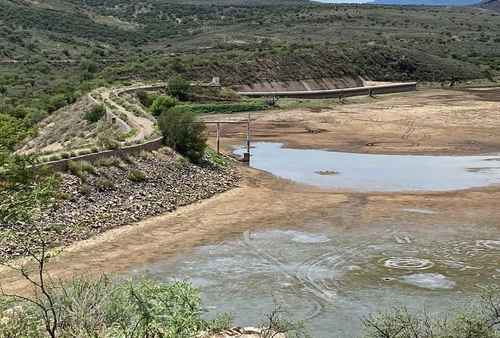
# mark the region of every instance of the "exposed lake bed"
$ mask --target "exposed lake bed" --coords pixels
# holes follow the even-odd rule
[[[285,144],[285,148],[278,147],[275,156],[285,149],[322,152],[320,156],[331,156],[324,149],[337,151],[350,157],[348,165],[342,171],[337,160],[323,165],[321,160],[315,159],[305,175],[342,181],[356,163],[363,165],[362,155],[395,156],[470,157],[471,159],[452,166],[459,176],[446,177],[446,166],[441,166],[435,178],[444,177],[442,182],[434,180],[431,170],[416,169],[417,160],[393,176],[394,169],[382,170],[379,164],[369,173],[370,177],[380,174],[393,186],[388,190],[374,184],[367,190],[362,180],[343,188],[304,183],[245,166],[237,166],[242,178],[238,187],[207,200],[180,208],[174,212],[158,216],[117,229],[70,247],[51,262],[51,276],[65,278],[74,274],[97,275],[103,272],[129,276],[146,274],[165,281],[176,279],[188,280],[200,289],[207,317],[220,312],[232,312],[235,325],[258,325],[277,304],[287,310],[293,319],[304,319],[313,337],[358,337],[362,318],[372,312],[389,310],[403,304],[416,313],[425,309],[434,314],[452,314],[477,298],[482,288],[500,282],[500,189],[496,183],[498,155],[484,155],[485,159],[474,162],[478,154],[495,154],[500,150],[490,129],[496,127],[498,103],[465,98],[462,92],[456,94],[457,103],[443,105],[441,101],[455,95],[452,91],[435,90],[372,100],[367,104],[346,104],[323,111],[267,111],[257,116],[252,132],[254,146],[261,142]],[[244,142],[236,123],[222,129],[222,149],[227,155]],[[0,270],[6,290],[26,290],[27,286],[10,272]],[[466,110],[477,109],[477,122],[453,112],[466,99],[472,104]],[[409,124],[412,134],[408,137],[405,128],[411,113],[426,124]],[[214,121],[239,118],[235,115],[210,116]],[[404,172],[412,173],[411,186],[405,188]],[[432,107],[415,105],[408,100],[434,103]],[[324,129],[332,130],[319,133],[309,133],[310,128]],[[426,179],[432,181],[433,190],[425,190]],[[272,123],[297,118],[297,123]],[[433,119],[431,112],[444,118]],[[486,127],[467,127],[472,124]]]

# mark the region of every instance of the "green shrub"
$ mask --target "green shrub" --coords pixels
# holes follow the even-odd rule
[[[226,159],[221,154],[217,154],[213,149],[209,148],[207,148],[205,152],[205,155],[208,161],[214,164],[224,167],[228,165],[228,163]]]
[[[174,110],[170,110],[160,115],[159,125],[163,135],[165,144],[185,156],[193,162],[199,162],[203,157],[207,143],[206,128],[204,124],[196,121],[194,114],[189,112],[185,113]]]
[[[96,165],[100,167],[121,167],[122,164],[120,159],[119,158],[114,156],[109,156],[111,157],[105,157],[100,159],[96,161]]]
[[[139,170],[133,170],[129,172],[128,177],[129,180],[135,182],[142,182],[146,180],[146,176],[145,173]]]
[[[73,99],[65,94],[59,94],[54,96],[49,99],[48,107],[47,109],[49,113],[53,112],[59,109],[64,107],[69,104],[73,101]]]
[[[16,118],[9,115],[0,113],[0,148],[4,148],[6,149],[13,150],[18,142],[19,142],[29,134],[27,127],[22,120]]]
[[[56,161],[61,160],[61,156],[59,155],[52,155],[48,157],[47,160],[47,161],[51,162],[52,161]]]
[[[66,152],[62,153],[59,155],[64,159],[66,159],[70,158],[70,153]]]
[[[101,147],[105,149],[114,150],[112,149],[117,149],[120,147],[120,143],[115,140],[110,133],[105,133],[98,136],[98,142]]]
[[[105,275],[95,280],[81,278],[73,280],[67,284],[51,288],[51,299],[61,319],[56,327],[57,337],[128,337],[133,338],[156,337],[189,338],[196,337],[202,332],[211,331],[230,324],[227,317],[209,322],[202,319],[203,312],[199,292],[188,283],[180,282],[165,284],[145,279],[130,281],[113,281]],[[0,313],[6,313],[7,318],[0,321],[0,337],[27,337],[38,338],[47,337],[43,312],[35,304],[28,302],[13,304],[11,300],[3,298],[4,302],[0,303]],[[212,329],[211,324],[217,327]]]
[[[154,100],[155,100],[157,96],[152,94],[150,94],[144,91],[140,91],[138,92],[137,93],[137,97],[140,102],[144,107],[149,108],[152,104]]]
[[[123,161],[128,164],[134,164],[135,162],[135,161],[132,157],[127,155],[123,155],[122,158]]]
[[[97,178],[95,182],[95,186],[98,190],[102,191],[113,190],[115,187],[114,183],[109,179],[108,178],[100,177],[98,178]]]
[[[82,149],[84,150],[77,151],[77,155],[80,156],[87,155],[91,153],[91,150],[87,149]]]
[[[99,151],[99,149],[98,148],[94,146],[95,147],[91,147],[90,151],[92,152],[90,153],[98,153]]]
[[[169,80],[167,86],[167,91],[169,95],[174,97],[178,99],[179,100],[184,101],[188,99],[190,97],[191,93],[191,87],[190,82],[179,76],[178,76]]]
[[[104,105],[100,104],[94,106],[88,111],[84,114],[83,118],[89,122],[91,123],[95,123],[102,119],[105,115],[106,113],[106,109]]]
[[[85,184],[82,184],[79,189],[80,194],[85,195],[89,195],[91,193],[92,189],[89,185]]]
[[[389,312],[380,312],[369,316],[363,319],[364,337],[369,338],[376,338],[380,337],[397,338],[429,337],[446,338],[450,337],[459,338],[479,337],[484,338],[499,338],[498,324],[500,321],[500,299],[498,287],[487,287],[482,293],[480,301],[468,304],[467,308],[457,314],[453,317],[443,318],[431,314],[425,311],[418,313],[410,313],[407,308],[403,307],[396,308]]]
[[[89,173],[95,175],[97,175],[97,171],[96,169],[90,162],[86,161],[69,161],[68,164],[68,170],[74,175],[78,177],[83,178],[85,173]]]
[[[49,172],[43,169],[35,171],[32,166],[34,162],[32,157],[9,154],[0,150],[0,180],[1,184],[0,195],[0,224],[13,224],[19,221],[26,222],[31,220],[37,216],[39,212],[51,205],[52,197],[56,194],[58,183],[58,178],[54,175],[49,175]]]
[[[176,105],[176,99],[170,96],[158,96],[152,103],[150,108],[151,112],[154,116],[160,116],[162,113],[167,111]]]

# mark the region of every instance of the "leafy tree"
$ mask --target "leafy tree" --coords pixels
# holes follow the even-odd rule
[[[34,171],[33,166],[34,162],[32,157],[14,155],[5,151],[0,151],[0,224],[10,224],[16,222],[28,222],[36,218],[41,210],[49,206],[56,191],[58,182],[56,177],[47,173],[41,169]]]
[[[195,114],[188,112],[180,112],[173,109],[172,110],[162,113],[159,122],[160,128],[164,137],[164,143],[168,146],[185,156],[193,162],[199,162],[203,157],[207,144],[206,128],[204,124],[196,121]]]
[[[27,129],[23,121],[16,118],[12,116],[0,113],[0,147],[9,150],[13,150],[18,142],[19,142],[28,135]]]
[[[96,105],[84,114],[84,119],[91,123],[95,123],[102,119],[105,116],[106,112],[106,108],[101,103],[100,105]]]
[[[155,100],[156,96],[150,94],[145,91],[138,91],[137,94],[137,96],[139,100],[143,106],[148,108],[153,104],[151,103]]]
[[[151,107],[151,111],[154,116],[160,116],[160,115],[176,105],[176,99],[170,96],[159,96],[152,102]]]
[[[182,101],[184,101],[188,99],[191,93],[191,87],[190,82],[179,76],[169,79],[168,83],[167,92],[172,96]]]

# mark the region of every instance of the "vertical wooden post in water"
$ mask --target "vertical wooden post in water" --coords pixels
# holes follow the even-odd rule
[[[218,121],[216,125],[217,127],[217,137],[216,141],[217,145],[216,144],[217,150],[217,154],[220,154],[220,124]]]

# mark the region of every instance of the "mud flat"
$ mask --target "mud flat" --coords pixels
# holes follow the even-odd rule
[[[500,89],[476,90],[460,90],[428,89],[410,93],[382,95],[375,98],[347,98],[344,104],[339,104],[337,100],[281,100],[278,104],[288,108],[252,113],[252,139],[256,141],[279,142],[290,148],[319,149],[358,153],[417,155],[463,155],[497,153],[500,148],[500,135],[497,131],[500,127]],[[243,142],[245,133],[244,126],[232,125],[224,125],[222,131],[222,144],[228,152]],[[211,115],[203,118],[208,121],[246,120],[248,114],[234,114],[230,115]],[[304,108],[293,108],[299,106]]]

